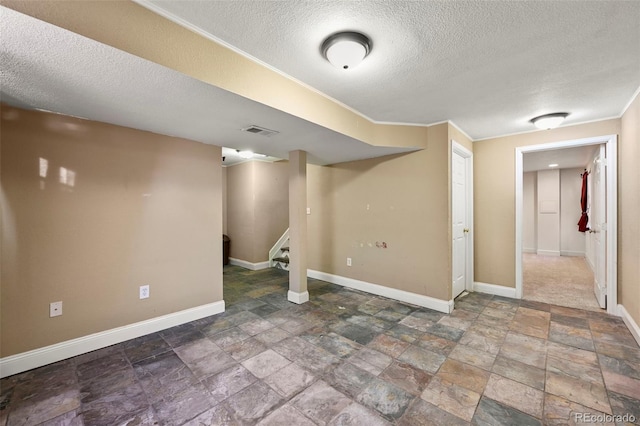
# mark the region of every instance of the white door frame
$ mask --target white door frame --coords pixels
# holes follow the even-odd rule
[[[596,137],[556,142],[544,144],[519,147],[515,148],[515,182],[516,202],[515,209],[516,213],[515,246],[516,292],[516,298],[522,298],[522,288],[523,284],[522,265],[523,179],[523,154],[529,152],[543,151],[590,145],[606,144],[606,189],[607,193],[606,212],[607,221],[606,226],[607,241],[606,246],[607,254],[606,258],[607,266],[606,276],[607,286],[607,310],[609,314],[617,315],[617,135],[606,135]]]
[[[474,245],[473,206],[473,153],[452,139],[451,144],[450,175],[450,182],[453,182],[453,154],[455,153],[465,158],[466,174],[466,180],[465,184],[466,190],[466,221],[469,230],[466,251],[465,290],[469,291],[473,290],[474,274],[474,253],[473,249]],[[452,287],[455,277],[453,266],[454,247],[451,243]],[[453,213],[453,185],[451,184],[451,192],[450,196],[451,202],[450,208]],[[451,221],[451,241],[453,241],[453,218]]]

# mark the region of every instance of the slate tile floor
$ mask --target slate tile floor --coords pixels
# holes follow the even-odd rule
[[[575,423],[574,413],[633,415],[640,420],[640,349],[621,320],[604,314],[474,293],[457,300],[454,312],[448,315],[313,280],[308,283],[312,301],[299,306],[286,301],[287,277],[281,270],[249,271],[235,267],[224,267],[227,312],[7,378],[1,381],[0,425],[279,425],[294,426],[317,425],[562,425]]]

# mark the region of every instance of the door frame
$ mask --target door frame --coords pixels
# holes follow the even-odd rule
[[[555,142],[544,144],[516,147],[515,152],[515,190],[516,200],[515,211],[516,215],[515,232],[515,259],[516,281],[516,298],[521,299],[523,282],[522,266],[523,178],[523,153],[553,150],[573,147],[606,144],[606,190],[607,194],[606,207],[607,222],[606,227],[607,236],[606,249],[606,255],[607,269],[606,273],[607,287],[607,313],[617,315],[617,135],[604,135],[595,137]]]
[[[473,153],[462,145],[451,139],[451,152],[449,165],[450,169],[449,179],[450,181],[450,205],[451,213],[450,230],[451,236],[450,240],[451,244],[451,292],[453,296],[453,283],[455,279],[455,274],[453,266],[454,247],[453,246],[453,153],[457,154],[465,159],[466,177],[465,187],[466,191],[466,222],[469,229],[466,250],[465,283],[465,291],[473,291],[474,273],[474,252],[473,199]]]

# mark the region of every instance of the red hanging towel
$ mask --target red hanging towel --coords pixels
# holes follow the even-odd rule
[[[585,171],[582,175],[582,180],[581,203],[581,209],[582,213],[578,223],[577,222],[579,232],[585,232],[589,230],[587,226],[588,222],[587,207],[587,189],[588,181],[587,179],[589,172],[585,170]]]

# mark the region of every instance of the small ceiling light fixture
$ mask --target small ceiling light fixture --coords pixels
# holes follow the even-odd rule
[[[370,39],[361,33],[355,32],[340,32],[330,36],[322,43],[321,50],[323,55],[331,64],[340,69],[348,70],[356,66],[370,53],[372,45]]]
[[[254,155],[252,151],[245,150],[245,151],[236,150],[239,156],[244,159],[249,159],[253,158]]]
[[[549,164],[548,167],[553,168],[558,167],[558,164],[556,163],[551,163],[553,164]]]
[[[552,129],[558,127],[565,119],[570,113],[554,113],[542,115],[534,118],[529,121],[540,129],[546,130],[547,129]]]

